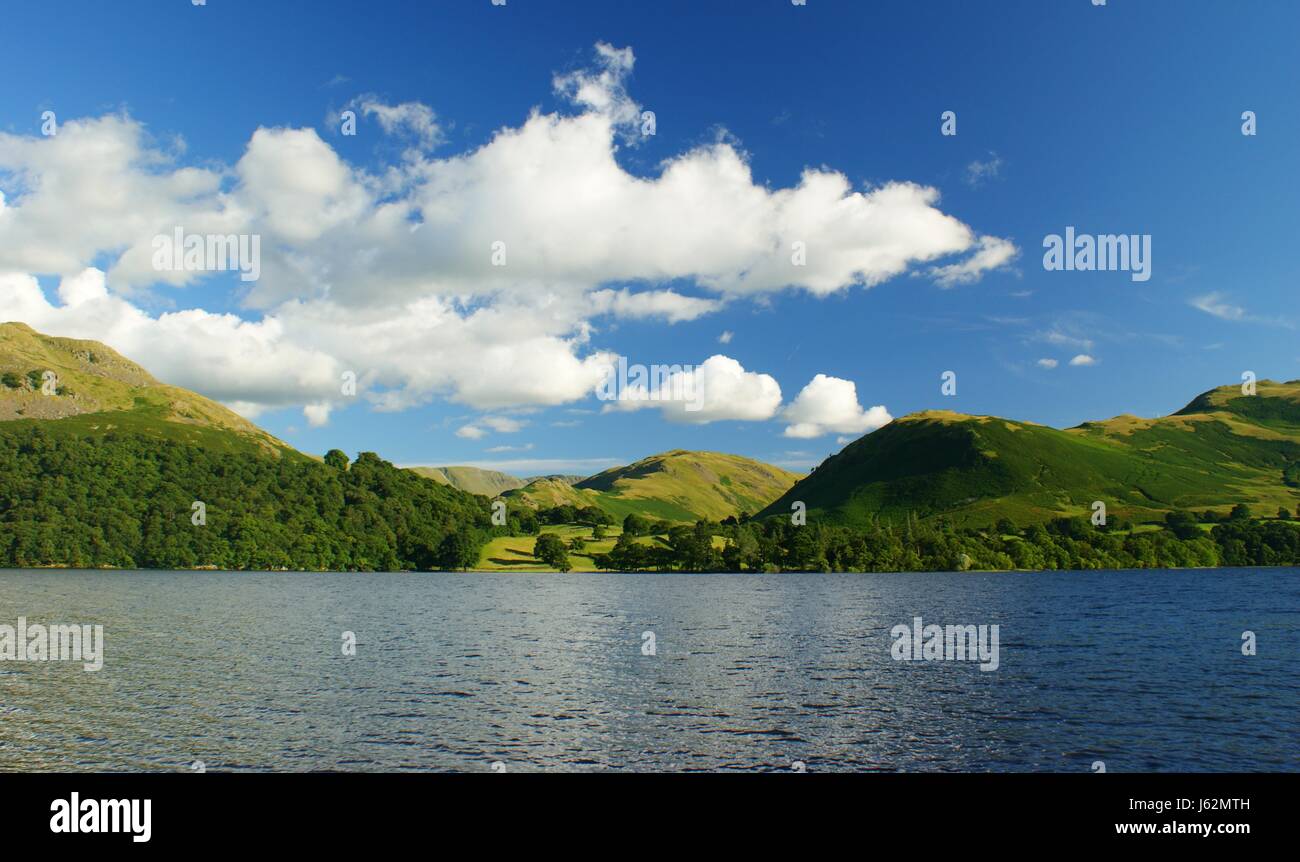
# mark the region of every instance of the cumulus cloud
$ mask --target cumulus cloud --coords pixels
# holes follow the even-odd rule
[[[568,109],[533,113],[476,149],[439,159],[418,150],[374,172],[347,163],[314,129],[258,127],[235,165],[182,165],[183,148],[158,142],[126,114],[65,121],[56,137],[0,134],[0,269],[0,299],[11,317],[56,334],[101,339],[175,384],[195,389],[247,412],[294,405],[315,425],[349,401],[338,386],[341,373],[355,373],[360,394],[378,409],[400,410],[441,396],[484,410],[571,402],[591,394],[611,353],[592,343],[591,317],[602,314],[677,322],[698,319],[734,297],[797,288],[817,296],[873,285],[922,265],[944,286],[971,281],[1015,255],[1010,242],[982,236],[939,208],[937,190],[904,181],[859,189],[834,169],[808,169],[794,185],[778,189],[755,181],[745,155],[724,138],[666,159],[652,176],[632,175],[616,161],[622,137],[640,113],[626,86],[635,61],[631,49],[600,44],[593,67],[557,76],[552,83]],[[259,235],[262,277],[235,297],[245,305],[239,315],[191,309],[155,314],[145,313],[140,291],[176,290],[216,275],[153,269],[153,239],[180,228],[188,234]],[[774,388],[723,365],[718,357],[719,416],[771,416]],[[431,109],[414,102],[390,106],[370,97],[359,105],[387,131],[412,135],[428,147],[439,141],[441,125]],[[58,305],[47,301],[31,274],[60,279]],[[656,287],[679,278],[710,295],[702,298]],[[757,397],[748,407],[727,403],[730,383]],[[168,303],[186,305],[182,291],[167,295]]]
[[[604,411],[628,411],[652,408],[659,409],[667,420],[680,423],[701,424],[724,420],[760,421],[772,418],[778,412],[782,397],[779,383],[770,375],[748,371],[735,359],[717,353],[699,365],[665,373],[651,385],[634,383],[615,392],[616,398],[605,405]]]
[[[1092,356],[1085,354],[1078,354],[1071,359],[1069,363],[1072,366],[1091,366],[1096,364],[1097,360]]]
[[[796,438],[812,438],[835,432],[846,434],[862,434],[876,429],[892,421],[892,417],[882,404],[864,410],[859,402],[855,382],[818,373],[783,412],[783,418],[791,423],[784,431],[785,436]]]
[[[1058,360],[1051,358],[1041,358],[1037,360],[1036,364],[1046,369],[1054,369],[1059,365]]]
[[[332,405],[326,402],[315,404],[308,404],[303,407],[303,413],[310,427],[322,427],[328,424],[330,414],[332,410]]]
[[[327,302],[287,303],[256,321],[195,309],[150,316],[123,298],[109,294],[101,271],[91,269],[59,283],[60,306],[47,302],[35,277],[22,274],[0,275],[0,305],[7,319],[23,320],[39,330],[72,337],[101,340],[148,368],[163,381],[202,392],[250,415],[267,408],[312,404],[316,417],[326,416],[322,403],[346,404],[341,385],[345,371],[355,375],[360,393],[379,410],[400,410],[424,402],[434,392],[483,410],[524,405],[557,405],[586,397],[602,377],[610,356],[601,350],[579,358],[583,336],[564,337],[548,333],[530,309],[504,304],[467,313],[436,297],[409,303],[400,309],[348,309]]]

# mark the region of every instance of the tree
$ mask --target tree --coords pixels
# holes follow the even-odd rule
[[[1181,540],[1188,540],[1201,535],[1196,516],[1189,512],[1183,511],[1172,511],[1167,514],[1165,519],[1167,528]]]
[[[328,466],[341,471],[347,471],[349,464],[349,460],[346,454],[342,451],[338,449],[330,449],[324,457],[324,463]]]
[[[1233,521],[1245,521],[1250,519],[1252,514],[1250,509],[1245,503],[1239,503],[1233,507],[1228,518]]]
[[[556,533],[543,533],[536,538],[534,550],[534,556],[544,564],[560,572],[568,572],[571,567],[563,540]]]
[[[650,522],[645,518],[632,512],[625,517],[623,524],[623,533],[626,535],[635,536],[648,534],[650,529]]]
[[[510,535],[537,535],[540,530],[539,520],[535,512],[530,509],[522,509],[522,511],[512,512],[509,517],[507,528]]]
[[[712,545],[712,530],[706,521],[700,521],[692,528],[675,528],[670,539],[670,545],[674,553],[673,561],[684,570],[701,572],[717,570],[722,567],[723,561],[719,553]]]
[[[648,548],[637,542],[631,534],[624,532],[617,539],[614,547],[608,555],[608,559],[611,567],[620,571],[638,571],[647,567],[649,560]]]
[[[1279,520],[1288,521],[1292,519],[1292,513],[1285,507],[1280,507],[1277,516]]]
[[[255,447],[216,448],[117,429],[98,434],[50,436],[41,426],[0,423],[0,566],[44,563],[131,568],[181,568],[199,565],[235,569],[374,570],[427,569],[440,564],[439,553],[448,534],[463,534],[445,547],[459,550],[448,567],[472,567],[491,527],[480,498],[429,481],[369,454],[344,471],[288,450],[272,457]],[[191,504],[198,499],[206,503],[207,524],[191,523]]]
[[[609,514],[594,506],[587,506],[577,510],[576,517],[576,523],[588,525],[609,525],[613,524],[614,520]]]
[[[445,571],[467,570],[478,562],[480,543],[475,541],[468,531],[462,529],[447,535],[440,544],[437,553],[437,563]]]

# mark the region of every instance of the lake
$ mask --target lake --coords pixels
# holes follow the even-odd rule
[[[513,771],[865,771],[1092,771],[1100,760],[1108,772],[1297,770],[1300,758],[1300,569],[1038,573],[698,575],[680,574],[304,574],[282,573],[0,571],[0,623],[103,625],[103,669],[86,673],[80,661],[0,661],[0,770],[192,770],[396,770]],[[899,661],[893,629],[919,616],[928,625],[999,626],[998,669],[984,672],[977,661]],[[1256,655],[1242,655],[1245,631],[1254,632]],[[348,632],[355,635],[355,655],[344,655]]]

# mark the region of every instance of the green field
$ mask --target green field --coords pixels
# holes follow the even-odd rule
[[[498,537],[491,539],[482,551],[476,569],[486,571],[546,572],[551,570],[533,556],[536,536],[520,536],[516,537]],[[610,552],[622,530],[616,527],[607,527],[607,537],[598,541],[592,539],[592,527],[583,525],[546,526],[543,531],[559,535],[567,543],[575,537],[581,537],[587,543],[583,552],[570,551],[568,556],[574,571],[596,571],[591,554]],[[647,542],[654,541],[648,537],[639,537],[638,541]]]
[[[537,536],[517,536],[513,537],[496,537],[490,540],[481,553],[475,570],[484,571],[519,572],[547,572],[552,570],[532,556]],[[587,544],[582,552],[569,551],[568,556],[574,572],[597,572],[592,555],[610,552],[622,531],[617,527],[607,527],[607,538],[597,541],[592,539],[592,527],[583,525],[546,526],[542,532],[557,534],[567,543],[576,536],[582,538]],[[661,536],[638,536],[636,542],[647,545],[664,544],[665,538]],[[713,545],[720,550],[725,544],[725,540],[715,535]]]

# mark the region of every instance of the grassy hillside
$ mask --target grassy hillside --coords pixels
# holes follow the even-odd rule
[[[442,484],[451,486],[468,493],[491,497],[495,497],[506,491],[523,487],[527,483],[517,477],[501,472],[466,466],[448,466],[440,467],[418,466],[409,468],[414,473]]]
[[[643,459],[629,465],[610,469],[571,485],[559,479],[543,479],[505,494],[506,498],[534,508],[549,508],[560,505],[572,505],[578,508],[594,506],[620,520],[631,513],[674,522],[693,522],[702,518],[716,520],[746,512],[754,513],[792,486],[800,478],[797,474],[744,457],[719,453],[674,450]]]
[[[528,477],[522,480],[522,485],[545,479],[572,485],[587,478],[585,475],[562,474],[551,474],[547,475],[535,476]]]
[[[53,337],[36,332],[23,323],[0,323],[0,420],[60,420],[46,424],[52,433],[102,434],[117,430],[145,434],[154,438],[189,442],[230,451],[247,449],[278,455],[295,450],[221,405],[195,393],[158,382],[147,371],[99,342]],[[53,391],[44,385],[47,371],[53,374]]]
[[[989,525],[1004,516],[1019,524],[1037,523],[1057,516],[1089,514],[1092,501],[1105,500],[1109,517],[1152,521],[1175,509],[1226,511],[1239,502],[1269,514],[1300,501],[1300,414],[1300,380],[1282,384],[1262,380],[1254,396],[1244,396],[1235,385],[1209,391],[1172,416],[1155,419],[1122,416],[1065,430],[992,417],[930,411],[906,416],[847,446],[760,514],[788,515],[795,500],[805,502],[810,514],[835,524],[866,525],[874,516],[900,522],[911,513],[922,519],[941,516],[963,526]]]

